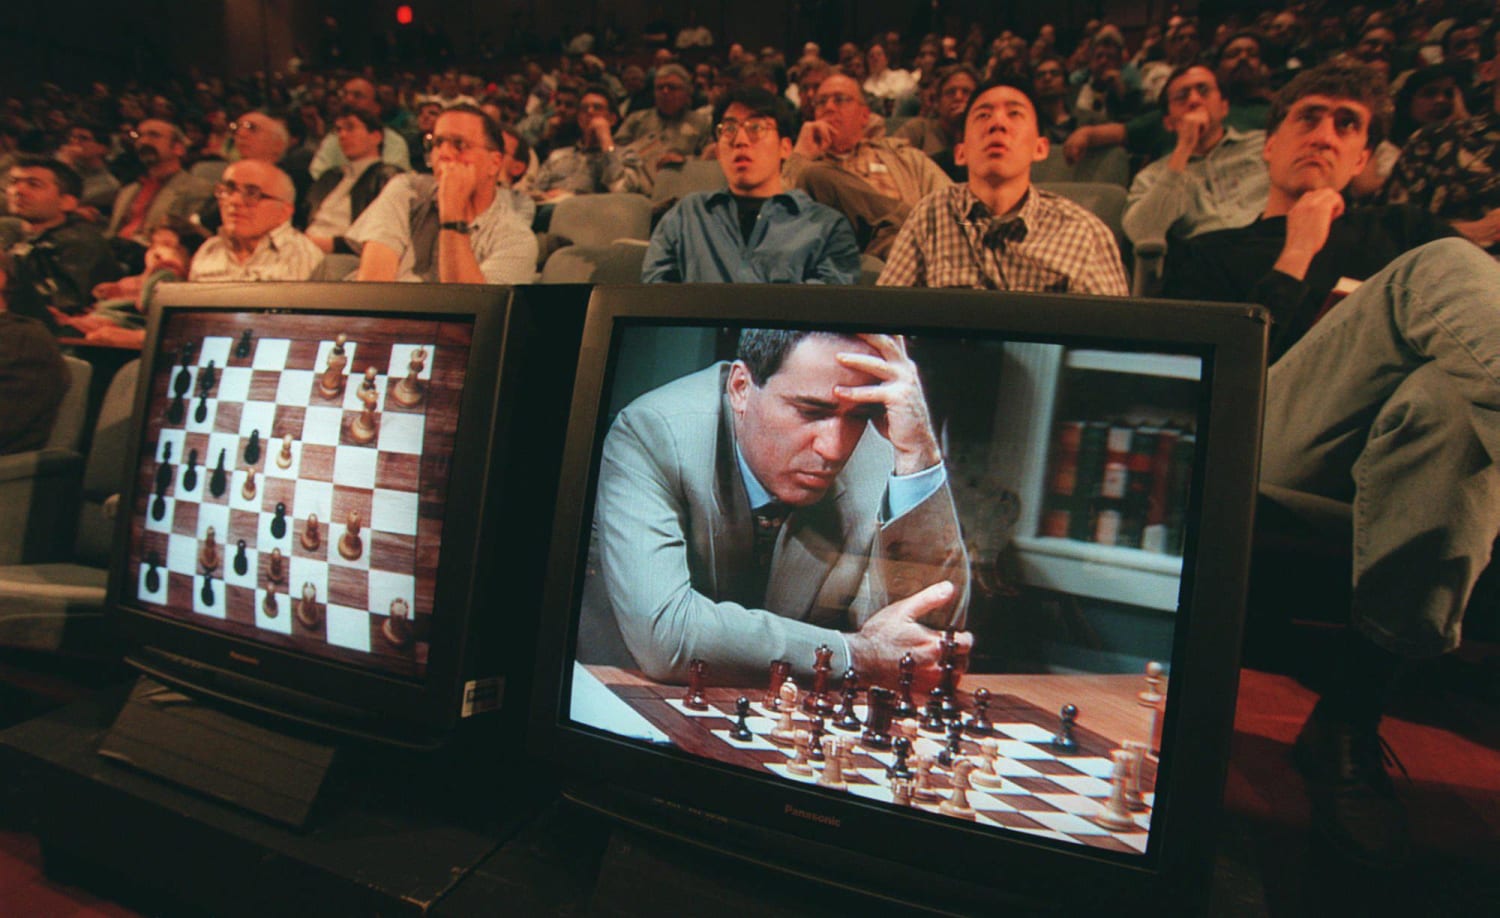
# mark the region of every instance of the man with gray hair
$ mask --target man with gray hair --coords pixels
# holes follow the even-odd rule
[[[274,165],[258,160],[244,159],[229,165],[215,191],[223,224],[217,236],[204,243],[193,258],[189,272],[189,281],[306,280],[323,259],[323,251],[290,224],[295,202],[295,191],[291,179]]]
[[[691,108],[693,85],[691,76],[681,64],[669,63],[656,69],[654,85],[655,107],[646,110],[632,112],[615,132],[615,144],[630,147],[648,168],[653,178],[658,168],[681,163],[697,154],[710,139],[710,119]]]

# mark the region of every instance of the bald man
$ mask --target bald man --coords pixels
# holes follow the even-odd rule
[[[229,165],[215,190],[223,225],[216,236],[204,243],[191,262],[189,281],[306,280],[323,259],[323,252],[309,239],[290,225],[295,199],[294,184],[284,172],[267,162],[245,159]]]
[[[382,115],[375,86],[368,80],[356,76],[345,83],[341,96],[342,103],[369,112],[378,118]],[[344,167],[348,161],[340,146],[336,132],[331,131],[323,139],[309,167],[310,178],[315,181],[328,170]],[[403,138],[389,127],[384,127],[381,148],[382,161],[400,167],[403,171],[411,169],[409,150]]]

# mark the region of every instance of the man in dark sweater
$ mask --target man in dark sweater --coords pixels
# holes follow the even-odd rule
[[[1383,765],[1378,725],[1401,661],[1437,655],[1458,646],[1465,607],[1500,527],[1500,336],[1500,267],[1482,251],[1424,212],[1402,207],[1347,209],[1341,192],[1363,168],[1389,122],[1390,105],[1382,79],[1364,67],[1324,65],[1295,77],[1274,100],[1264,151],[1272,181],[1266,211],[1256,224],[1188,239],[1169,253],[1164,291],[1171,297],[1260,302],[1273,313],[1261,481],[1354,504],[1352,625],[1329,667],[1328,684],[1297,740],[1295,755],[1312,791],[1314,825],[1336,850],[1366,864],[1399,861],[1408,845],[1405,818]]]
[[[47,442],[63,397],[71,381],[57,344],[45,325],[37,320],[8,312],[5,291],[14,263],[10,255],[0,250],[0,455],[39,449]]]

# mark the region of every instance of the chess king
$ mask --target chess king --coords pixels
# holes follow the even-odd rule
[[[964,627],[968,598],[968,564],[946,474],[915,364],[900,337],[747,329],[740,337],[737,359],[708,367],[640,396],[618,415],[605,441],[579,644],[580,661],[633,667],[660,681],[687,682],[690,660],[703,659],[715,682],[746,684],[763,680],[767,659],[794,660],[794,675],[808,677],[819,645],[833,648],[832,672],[856,668],[862,680],[895,684],[902,655],[913,654],[919,687],[937,684],[943,629]],[[973,636],[959,631],[960,654],[966,658]]]

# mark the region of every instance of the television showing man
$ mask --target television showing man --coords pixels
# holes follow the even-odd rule
[[[1276,97],[1264,149],[1271,185],[1263,219],[1244,228],[1201,235],[1169,250],[1165,291],[1178,297],[1258,302],[1270,309],[1274,321],[1262,448],[1261,482],[1353,504],[1351,625],[1326,667],[1324,692],[1297,739],[1294,755],[1312,790],[1314,826],[1334,851],[1363,864],[1390,864],[1408,853],[1406,818],[1384,767],[1378,728],[1403,661],[1439,655],[1458,646],[1468,599],[1500,530],[1500,383],[1500,265],[1429,214],[1407,206],[1347,209],[1342,192],[1366,164],[1390,121],[1390,102],[1382,79],[1371,68],[1333,63],[1298,74]],[[1340,301],[1333,292],[1347,279],[1363,282]]]
[[[1230,105],[1219,90],[1214,73],[1203,65],[1189,65],[1172,72],[1161,95],[1165,126],[1177,136],[1174,152],[1142,169],[1132,181],[1122,221],[1124,231],[1135,245],[1149,240],[1180,239],[1215,230],[1241,227],[1255,221],[1265,204],[1270,182],[1262,155],[1264,132],[1241,132],[1224,124]]]
[[[579,643],[579,660],[632,667],[659,681],[686,681],[691,660],[702,658],[716,681],[745,684],[764,678],[768,659],[787,659],[795,676],[809,676],[818,646],[830,646],[834,673],[855,667],[862,682],[895,684],[902,655],[913,654],[918,686],[932,686],[939,677],[942,629],[962,629],[967,611],[968,563],[940,451],[916,367],[900,337],[754,329],[741,332],[736,361],[717,363],[644,394],[619,412],[604,443],[594,531]],[[973,636],[957,635],[965,657]]]
[[[518,138],[508,135],[477,107],[459,105],[445,111],[436,121],[429,154],[433,175],[406,173],[394,178],[344,235],[351,245],[360,246],[359,280],[510,284],[527,283],[534,279],[538,248],[529,224],[517,214],[510,193],[502,193],[499,184]]]
[[[52,308],[65,315],[75,315],[88,310],[95,285],[116,279],[122,274],[109,244],[96,226],[76,216],[83,183],[75,171],[58,160],[28,154],[19,156],[9,171],[5,192],[8,208],[14,219],[0,220],[0,246],[14,258],[11,280],[10,308],[15,314],[27,316],[55,328]]]
[[[263,161],[246,159],[230,164],[216,188],[222,224],[218,234],[203,244],[192,258],[188,281],[291,281],[306,280],[325,257],[323,251],[290,224],[295,207],[295,190],[291,179],[277,167]]]
[[[854,284],[860,271],[860,255],[847,220],[835,210],[815,202],[802,191],[785,188],[780,169],[791,150],[795,119],[786,103],[759,88],[733,90],[716,113],[717,160],[728,181],[728,190],[689,194],[663,216],[653,233],[642,269],[642,282],[797,283]]]
[[[880,286],[955,287],[1043,292],[1068,292],[1123,296],[1129,292],[1115,237],[1100,219],[1076,203],[1031,185],[1030,166],[1046,158],[1051,144],[1039,132],[1037,111],[1023,80],[1003,79],[987,83],[974,95],[966,113],[963,141],[955,149],[955,162],[968,168],[968,182],[949,187],[923,198],[902,227],[879,279]]]

